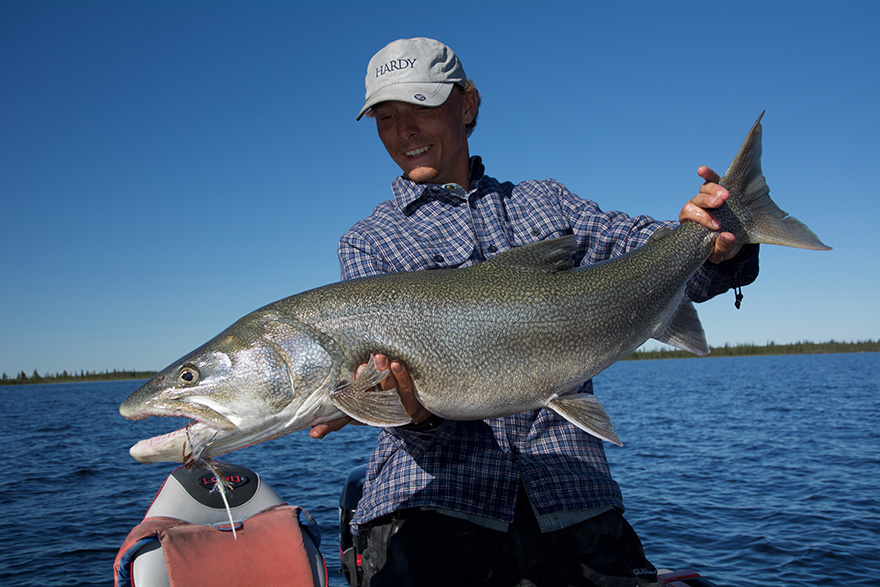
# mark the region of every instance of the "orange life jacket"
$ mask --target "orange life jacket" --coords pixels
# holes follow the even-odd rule
[[[278,585],[307,586],[320,585],[315,580],[310,560],[307,555],[299,519],[300,507],[280,504],[266,509],[237,524],[235,539],[228,526],[193,524],[179,519],[166,517],[150,517],[131,530],[119,551],[114,566],[115,587],[135,587],[131,567],[138,550],[148,543],[157,540],[161,543],[171,587],[189,587],[227,585]],[[324,565],[324,584],[327,585],[327,571]]]

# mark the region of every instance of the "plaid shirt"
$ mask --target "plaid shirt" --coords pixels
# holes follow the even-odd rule
[[[522,482],[544,531],[555,529],[580,521],[578,514],[601,508],[624,508],[619,487],[611,476],[601,441],[572,425],[550,409],[544,409],[483,421],[446,421],[432,431],[384,428],[368,466],[364,492],[352,524],[362,524],[402,508],[419,507],[436,509],[503,529],[513,520],[518,486]],[[480,158],[471,160],[471,190],[468,194],[459,186],[418,185],[401,176],[392,183],[394,199],[378,205],[371,216],[355,224],[340,240],[339,253],[343,280],[385,273],[474,265],[512,247],[569,234],[578,236],[576,258],[582,266],[616,257],[645,243],[653,231],[674,222],[659,222],[645,216],[630,217],[620,212],[603,212],[595,203],[575,196],[556,180],[503,183],[484,175]],[[686,293],[693,301],[703,301],[736,285],[746,285],[757,277],[757,247],[749,247],[734,260],[718,265],[707,263],[690,281]],[[581,391],[592,392],[592,381],[586,381]]]

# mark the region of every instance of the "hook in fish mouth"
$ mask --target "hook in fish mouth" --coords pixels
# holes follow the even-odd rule
[[[187,438],[188,443],[191,448],[191,452],[182,455],[184,465],[188,468],[204,465],[213,469],[218,475],[219,472],[212,463],[210,456],[206,456],[206,451],[214,442],[221,430],[217,430],[208,438],[201,439],[197,442],[194,442],[190,434],[190,425],[188,424],[186,428]],[[219,485],[216,487],[223,491]]]

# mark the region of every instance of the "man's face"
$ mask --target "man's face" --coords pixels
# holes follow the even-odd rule
[[[410,180],[419,183],[457,183],[468,189],[469,155],[465,125],[473,119],[475,110],[473,92],[463,94],[458,88],[454,88],[446,102],[438,107],[427,107],[394,101],[380,103],[372,108],[380,138],[389,154]]]

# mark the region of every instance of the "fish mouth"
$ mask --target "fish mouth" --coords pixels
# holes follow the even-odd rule
[[[172,432],[139,441],[129,449],[130,455],[140,462],[148,464],[159,462],[186,462],[194,451],[194,447],[211,441],[220,430],[202,422],[192,421],[185,426]]]
[[[119,411],[126,419],[139,420],[154,416],[163,417],[185,417],[190,419],[188,424],[171,432],[139,441],[129,449],[130,455],[140,462],[149,464],[159,462],[187,462],[197,450],[207,448],[221,432],[237,429],[236,425],[223,415],[203,405],[175,402],[172,407],[144,410],[138,409],[124,402]]]

